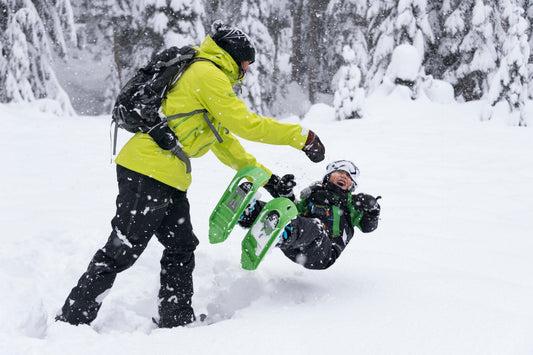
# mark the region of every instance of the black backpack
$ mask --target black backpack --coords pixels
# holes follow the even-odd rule
[[[161,104],[171,86],[176,82],[189,65],[196,61],[201,60],[210,61],[203,58],[195,58],[196,50],[190,46],[171,47],[154,56],[147,65],[139,69],[131,79],[127,82],[118,95],[112,111],[112,121],[115,125],[113,148],[113,156],[116,152],[117,131],[119,127],[132,133],[141,132],[148,133],[150,129],[164,121],[204,112],[204,117],[220,142],[220,136],[207,118],[205,109],[166,117],[160,112]]]

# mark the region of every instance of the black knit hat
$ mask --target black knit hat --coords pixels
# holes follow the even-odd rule
[[[247,35],[239,29],[226,26],[222,21],[218,20],[213,23],[212,28],[213,35],[211,36],[215,43],[220,47],[230,54],[237,64],[239,64],[243,61],[255,62],[255,49],[253,43]]]

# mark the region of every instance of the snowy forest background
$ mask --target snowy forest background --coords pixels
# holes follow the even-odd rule
[[[143,65],[151,55],[169,46],[200,45],[214,19],[221,19],[247,32],[255,42],[259,55],[242,88],[242,95],[253,110],[269,115],[304,114],[313,103],[325,102],[335,106],[337,119],[364,117],[363,103],[366,96],[388,83],[407,86],[414,100],[425,90],[437,87],[451,92],[452,98],[459,101],[485,100],[486,105],[479,119],[489,120],[497,104],[506,105],[511,112],[511,125],[528,126],[526,105],[533,96],[533,85],[529,86],[533,73],[533,0],[295,0],[4,0],[0,0],[0,102],[32,102],[45,110],[64,115],[80,114],[87,115],[108,114],[119,90],[137,68]],[[412,62],[410,70],[390,70],[396,48],[410,54],[398,55],[399,60]]]

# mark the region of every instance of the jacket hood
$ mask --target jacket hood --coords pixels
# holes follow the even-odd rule
[[[197,56],[203,58],[209,59],[213,62],[223,71],[230,81],[232,86],[243,80],[242,78],[238,80],[239,74],[239,66],[230,55],[230,54],[216,44],[212,38],[208,35],[205,39],[200,46]]]

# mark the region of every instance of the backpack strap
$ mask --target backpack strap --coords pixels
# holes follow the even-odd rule
[[[186,167],[186,172],[188,175],[191,171],[191,165],[190,160],[186,153],[181,149],[181,145],[178,141],[178,148],[172,150],[173,154],[185,163]]]
[[[200,109],[187,113],[182,113],[173,115],[166,117],[167,122],[173,119],[181,118],[194,115],[196,114],[203,113],[203,116],[209,127],[217,139],[219,143],[222,143],[223,141],[220,135],[212,123],[207,116],[207,109]],[[190,160],[186,153],[181,149],[181,144],[178,142],[180,149],[177,151],[172,151],[176,156],[186,164],[186,173],[191,173],[191,165]]]
[[[211,130],[215,136],[218,142],[221,143],[224,141],[212,123],[207,116],[207,112],[209,112],[205,109],[199,109],[188,113],[182,113],[173,115],[166,117],[167,121],[169,121],[173,119],[181,118],[194,115],[196,114],[203,113],[203,117],[206,122]]]
[[[169,116],[166,118],[168,122],[173,119],[185,117],[194,115],[199,113],[203,113],[203,117],[209,127],[215,136],[218,142],[221,143],[224,141],[212,123],[207,116],[207,109],[200,109],[187,113],[182,113],[174,115]],[[193,59],[183,67],[173,80],[171,85],[165,91],[164,97],[167,92],[173,84],[175,84],[183,72],[192,64],[199,61],[203,61],[210,62],[218,68],[221,68],[214,62],[206,58],[199,57]]]
[[[110,138],[111,138],[112,150],[112,156],[111,158],[116,155],[116,150],[118,131],[118,123],[114,120],[112,120],[110,130],[112,129],[113,123],[114,125],[114,132]],[[110,134],[111,136],[111,131]]]

